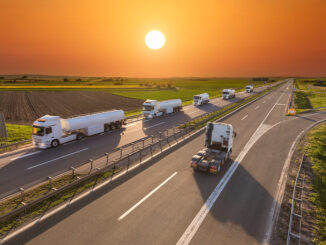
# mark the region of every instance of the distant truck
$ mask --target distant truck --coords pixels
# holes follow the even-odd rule
[[[205,148],[192,157],[191,163],[191,167],[197,170],[208,172],[215,174],[219,173],[221,171],[221,167],[228,161],[232,152],[233,139],[236,135],[233,129],[232,125],[223,123],[215,123],[209,122],[206,127],[205,140]]]
[[[32,141],[34,146],[43,149],[60,146],[58,145],[75,140],[79,140],[86,136],[90,136],[114,129],[120,129],[124,123],[124,110],[113,110],[110,111],[86,115],[65,119],[55,116],[46,115],[36,120],[33,124]]]
[[[224,89],[222,92],[222,98],[224,99],[228,99],[235,98],[235,90],[231,89]]]
[[[146,100],[143,104],[142,114],[144,118],[153,118],[157,117],[176,112],[180,111],[182,108],[182,103],[181,99],[171,99],[173,100],[169,100],[158,102],[160,101],[154,100]]]
[[[209,94],[207,93],[201,93],[203,94],[195,95],[193,97],[193,105],[197,106],[207,104],[209,101]]]
[[[246,92],[249,93],[253,92],[253,86],[251,85],[247,85],[246,88]]]

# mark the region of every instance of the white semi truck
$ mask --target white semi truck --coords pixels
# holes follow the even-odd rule
[[[209,94],[207,93],[201,93],[203,94],[195,95],[193,97],[193,105],[197,106],[201,105],[206,104],[209,102]]]
[[[253,86],[251,85],[247,85],[246,88],[246,92],[249,93],[253,92]]]
[[[222,92],[222,99],[228,99],[235,98],[235,90],[231,89],[224,89]]]
[[[143,104],[142,114],[144,118],[153,118],[167,114],[168,114],[179,111],[182,109],[182,101],[179,99],[171,99],[173,100],[169,100],[158,102],[160,101],[154,100],[146,100]]]
[[[209,122],[206,127],[205,140],[205,148],[192,157],[191,163],[191,167],[197,170],[209,172],[215,174],[221,171],[221,167],[228,161],[232,151],[233,140],[236,135],[233,129],[232,125],[223,123],[215,123]]]
[[[121,128],[124,123],[124,110],[113,110],[110,111],[86,115],[65,119],[61,118],[57,116],[46,115],[36,120],[33,124],[33,130],[32,141],[34,146],[39,148],[44,149],[52,147],[56,147],[61,144],[75,140],[79,140],[85,136],[89,136],[97,134],[114,129]]]

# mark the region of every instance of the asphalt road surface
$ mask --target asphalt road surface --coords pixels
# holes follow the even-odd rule
[[[199,115],[216,110],[221,107],[239,100],[239,99],[252,95],[244,92],[236,93],[236,98],[231,100],[213,99],[209,104],[197,107],[190,105],[184,107],[183,111],[159,118],[140,121],[128,124],[122,129],[86,138],[81,141],[74,141],[54,149],[50,149],[42,150],[31,147],[13,152],[0,155],[0,197],[5,196],[10,193],[27,184],[31,184],[49,176],[54,176],[63,171],[95,157],[112,151],[117,148],[154,133],[171,128]],[[261,91],[267,87],[257,87],[254,92]]]
[[[291,84],[287,83],[274,91],[224,120],[232,125],[237,133],[234,143],[232,159],[217,176],[195,171],[190,166],[191,156],[203,148],[204,135],[200,135],[154,163],[143,167],[142,171],[136,171],[128,177],[122,177],[123,181],[116,181],[44,220],[39,222],[31,228],[13,238],[8,244],[165,244],[262,244],[267,243],[273,219],[279,204],[280,188],[287,165],[288,154],[293,143],[300,133],[310,125],[326,117],[325,113],[321,112],[292,117],[284,116],[285,107],[290,95]]]

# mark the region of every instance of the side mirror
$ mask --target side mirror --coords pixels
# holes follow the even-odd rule
[[[238,135],[237,134],[236,132],[233,132],[233,136],[234,138]]]

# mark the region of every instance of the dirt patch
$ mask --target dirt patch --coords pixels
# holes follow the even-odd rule
[[[123,97],[105,92],[81,91],[4,91],[0,91],[0,110],[4,115],[7,123],[24,124],[31,125],[34,120],[46,114],[54,115],[58,115],[64,118],[70,117],[76,115],[96,112],[114,109],[122,109],[126,111],[140,109],[143,102],[142,100]]]

